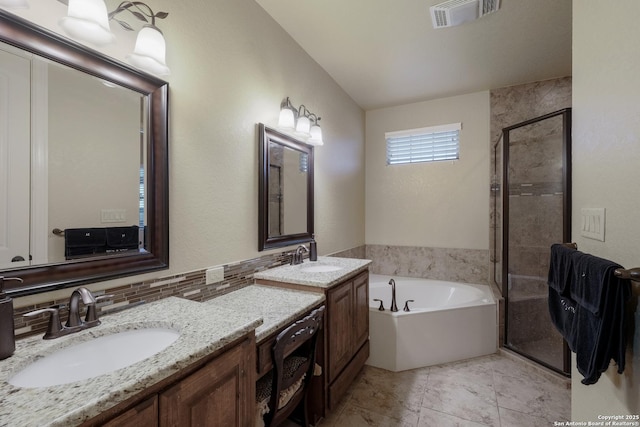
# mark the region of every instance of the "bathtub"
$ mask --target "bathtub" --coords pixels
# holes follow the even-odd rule
[[[495,353],[497,349],[497,305],[489,286],[458,283],[427,279],[421,279],[371,274],[369,287],[370,325],[370,356],[366,364],[395,372],[465,359]],[[391,312],[391,287],[388,283],[392,277],[396,283],[396,298],[399,312]],[[410,312],[402,311],[406,300],[416,300],[409,303]],[[379,311],[379,302],[373,299],[383,299],[385,311]]]

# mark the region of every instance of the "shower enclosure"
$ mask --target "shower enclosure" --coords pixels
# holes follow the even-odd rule
[[[492,187],[494,203],[495,239],[495,279],[505,299],[505,313],[504,346],[545,366],[566,375],[570,375],[570,353],[566,344],[551,322],[548,312],[548,297],[547,278],[549,265],[550,247],[553,243],[568,242],[570,238],[571,188],[570,154],[571,146],[571,109],[565,109],[504,128],[500,139],[494,148],[496,170]]]

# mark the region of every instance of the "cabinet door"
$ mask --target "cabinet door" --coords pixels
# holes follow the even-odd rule
[[[160,395],[160,426],[218,426],[223,427],[252,425],[255,406],[255,349],[248,340],[226,352]]]
[[[154,427],[158,426],[158,400],[157,396],[153,396],[106,423],[103,427]]]
[[[352,282],[350,281],[328,291],[328,331],[329,363],[329,382],[333,381],[339,373],[347,364],[351,358],[352,354],[353,301]]]
[[[369,334],[369,308],[368,285],[368,274],[366,273],[355,278],[353,285],[354,300],[353,339],[353,346],[352,353],[355,354],[362,345],[368,338]]]

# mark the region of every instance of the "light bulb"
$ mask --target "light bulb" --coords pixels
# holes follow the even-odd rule
[[[156,27],[146,26],[140,30],[137,37],[133,53],[127,56],[126,59],[137,68],[158,75],[169,75],[170,71],[166,64],[165,56],[166,54],[166,42],[161,32]]]
[[[285,106],[281,109],[278,124],[279,127],[286,129],[294,129],[295,125],[295,120],[293,111],[289,108]]]
[[[308,141],[309,144],[313,145],[320,146],[324,144],[322,138],[322,132],[320,126],[316,124],[314,124],[310,129],[309,134],[310,132],[310,137]]]
[[[101,46],[106,45],[115,41],[115,36],[111,33],[109,25],[107,9],[103,0],[69,0],[67,16],[61,19],[59,23],[68,35],[77,40],[91,43],[97,46]]]
[[[296,132],[302,133],[304,134],[308,134],[310,129],[310,121],[308,117],[304,116],[300,116],[298,119],[296,127]]]

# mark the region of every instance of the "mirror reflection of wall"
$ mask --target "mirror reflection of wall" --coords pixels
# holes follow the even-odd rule
[[[307,154],[274,142],[270,142],[269,153],[269,236],[273,237],[290,234],[304,233],[307,228],[307,216],[308,158]]]
[[[294,234],[306,232],[307,227],[307,171],[300,167],[305,163],[301,161],[301,157],[307,155],[296,150],[287,147],[284,149],[283,191],[286,196],[283,201],[284,209],[283,215],[284,219],[284,234]]]
[[[21,249],[6,248],[0,252],[0,268],[59,262],[65,261],[64,238],[53,234],[51,229],[144,225],[144,179],[146,135],[145,98],[135,91],[107,84],[95,77],[17,50],[11,46],[0,45],[3,57],[10,56],[27,62],[27,89],[21,96],[26,98],[25,123],[8,122],[12,132],[21,135],[15,143],[22,147],[31,147],[32,155],[17,157],[9,150],[6,160],[13,165],[12,170],[26,172],[26,178],[10,177],[6,183],[0,183],[0,187],[7,186],[19,179],[33,184],[17,194],[0,197],[0,212],[7,212],[7,206],[23,205],[20,209],[21,215],[7,214],[9,229],[20,224],[14,223],[16,218],[27,218],[27,227],[22,226],[14,238]],[[18,265],[11,261],[18,252],[25,253],[25,262]],[[0,75],[6,75],[5,60],[0,65]],[[28,254],[35,255],[29,264]]]

